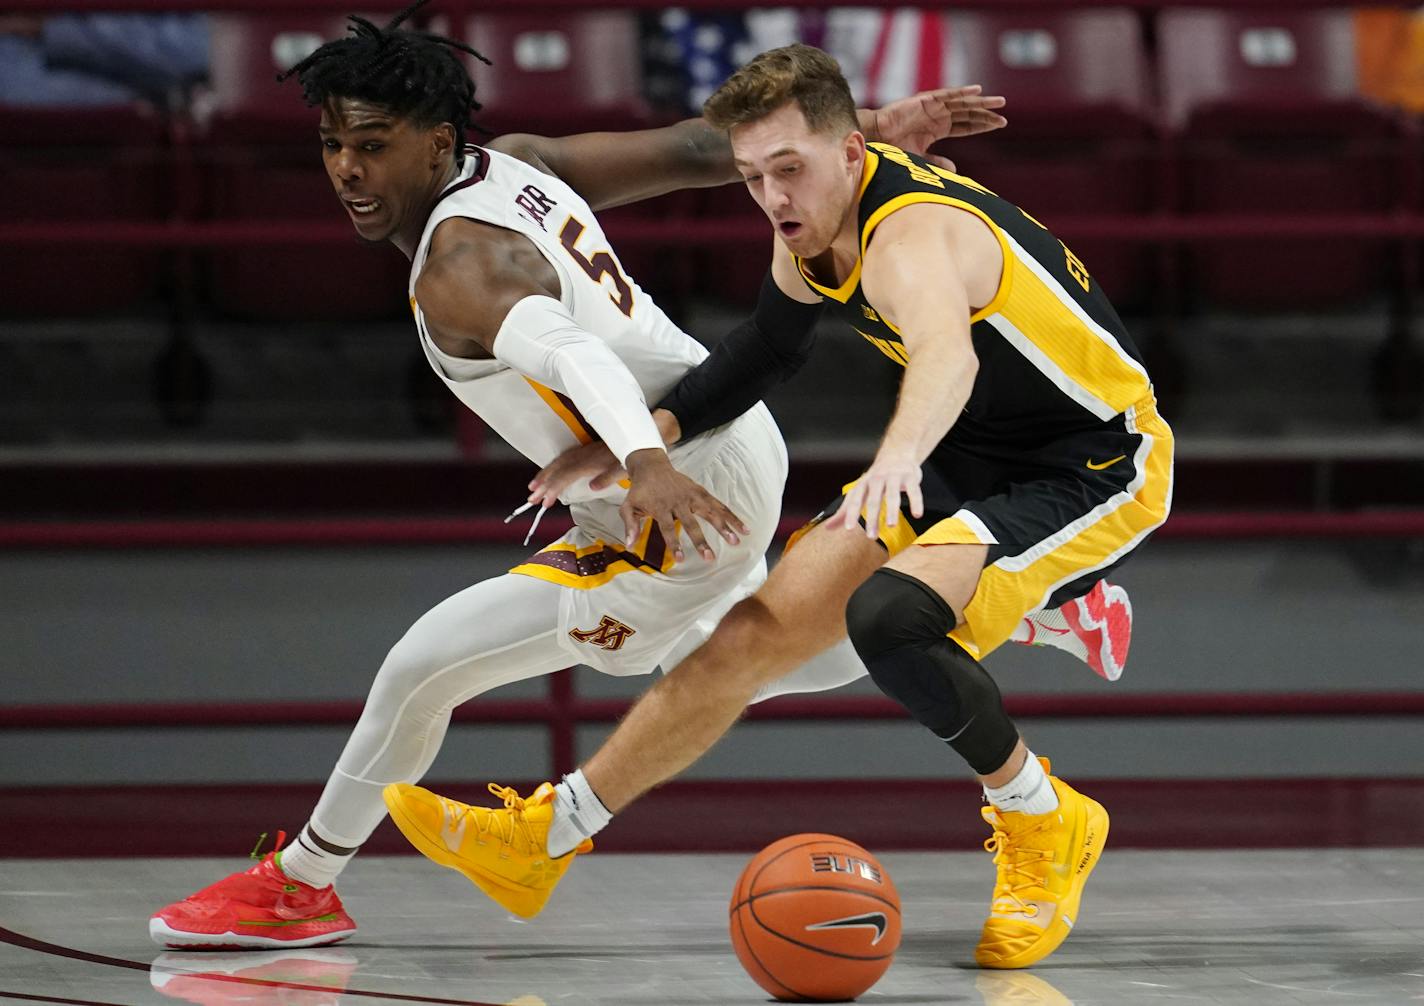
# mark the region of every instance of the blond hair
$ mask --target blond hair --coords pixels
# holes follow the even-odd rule
[[[796,102],[812,131],[845,134],[859,127],[854,99],[835,59],[820,49],[799,42],[762,53],[738,70],[709,97],[703,107],[704,118],[716,128],[726,130],[764,118],[790,102]]]

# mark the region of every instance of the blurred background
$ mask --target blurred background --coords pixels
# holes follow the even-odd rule
[[[1125,679],[1109,686],[1059,652],[1007,647],[989,661],[1032,746],[1111,806],[1119,845],[1424,844],[1424,357],[1417,332],[1424,220],[1418,115],[1424,108],[1424,15],[1405,5],[984,0],[934,8],[739,5],[434,0],[420,23],[470,42],[495,64],[473,67],[484,130],[564,133],[661,125],[689,115],[730,71],[760,50],[801,39],[837,56],[863,105],[879,105],[921,88],[975,82],[1008,97],[1008,129],[940,147],[964,172],[1026,208],[1065,240],[1112,297],[1141,347],[1179,444],[1175,515],[1119,577],[1135,598],[1136,642]],[[391,247],[359,244],[322,171],[313,112],[273,76],[342,31],[351,0],[0,0],[0,822],[0,855],[230,852],[258,829],[301,825],[388,647],[431,604],[527,554],[500,518],[522,500],[532,468],[457,406],[423,360],[406,309],[407,261]],[[983,837],[961,764],[869,687],[761,707],[689,775],[631,810],[644,827],[610,829],[602,848],[752,849],[790,830],[839,830],[877,848],[966,845]],[[695,336],[710,345],[750,308],[765,268],[766,224],[740,187],[683,193],[602,215],[625,269]],[[469,799],[488,780],[531,783],[566,770],[591,751],[644,682],[577,670],[494,694],[462,711],[432,775]],[[867,461],[893,398],[895,374],[871,358],[824,351],[770,400],[793,457],[783,534],[817,511]],[[32,840],[61,813],[58,793],[113,821],[111,849],[65,830]],[[821,339],[856,352],[853,333],[829,327]]]

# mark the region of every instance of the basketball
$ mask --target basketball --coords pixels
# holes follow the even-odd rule
[[[872,854],[854,842],[827,834],[801,834],[785,837],[762,850],[748,864],[735,885],[730,908],[731,940],[739,960],[752,979],[778,1000],[810,1002],[852,1000],[867,991],[889,968],[901,937],[899,896],[889,875]]]

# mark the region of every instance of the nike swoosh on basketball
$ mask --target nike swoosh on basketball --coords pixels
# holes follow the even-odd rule
[[[876,945],[884,936],[888,923],[886,915],[880,912],[873,912],[860,915],[842,918],[809,925],[804,928],[808,931],[838,928],[875,928],[876,934],[871,942],[872,946]]]
[[[1125,459],[1127,455],[1120,455],[1110,460],[1099,463],[1089,459],[1086,464],[1087,468],[1097,471],[1106,469]]]

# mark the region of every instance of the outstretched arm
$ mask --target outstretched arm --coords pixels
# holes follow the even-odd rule
[[[665,443],[672,444],[735,419],[760,401],[771,388],[793,375],[809,357],[815,338],[814,327],[821,313],[820,300],[797,275],[790,254],[776,241],[772,269],[765,280],[753,315],[726,334],[702,363],[688,371],[652,412]],[[610,451],[599,442],[573,447],[540,471],[530,483],[530,501],[550,506],[569,486],[587,479],[594,490],[605,488],[625,474]]]
[[[416,301],[432,338],[448,352],[476,358],[491,356],[532,381],[566,394],[622,462],[634,483],[621,509],[629,547],[638,537],[643,519],[654,519],[678,562],[683,558],[678,523],[707,561],[715,557],[699,523],[704,520],[733,545],[746,530],[740,519],[696,482],[673,470],[636,378],[607,344],[582,328],[560,301],[558,279],[525,236],[470,219],[444,221],[433,237],[431,254],[415,286]]]
[[[971,336],[971,283],[977,290],[984,285],[980,273],[998,276],[1003,264],[986,261],[982,243],[963,239],[965,228],[985,226],[958,209],[925,204],[904,208],[884,221],[864,262],[861,288],[883,318],[900,332],[908,357],[895,408],[872,464],[852,488],[827,526],[856,529],[864,509],[866,534],[876,537],[882,512],[885,524],[896,525],[903,495],[907,499],[912,516],[922,516],[921,465],[959,417],[970,396],[979,367]],[[982,240],[993,241],[986,228]]]
[[[643,200],[681,189],[716,186],[739,180],[727,135],[698,118],[651,130],[588,133],[558,138],[509,133],[488,144],[492,148],[519,158],[563,179],[596,210]],[[1007,121],[995,110],[1005,105],[1003,97],[983,96],[978,85],[924,92],[873,110],[859,110],[860,129],[868,139],[890,143],[914,153],[923,153],[938,139],[968,136],[1002,127]]]
[[[754,314],[723,337],[704,361],[687,373],[656,407],[671,414],[678,439],[686,439],[735,419],[759,402],[774,386],[792,377],[809,358],[815,339],[814,327],[821,314],[821,301],[798,276],[790,253],[777,241],[774,249],[772,266],[762,286]]]

